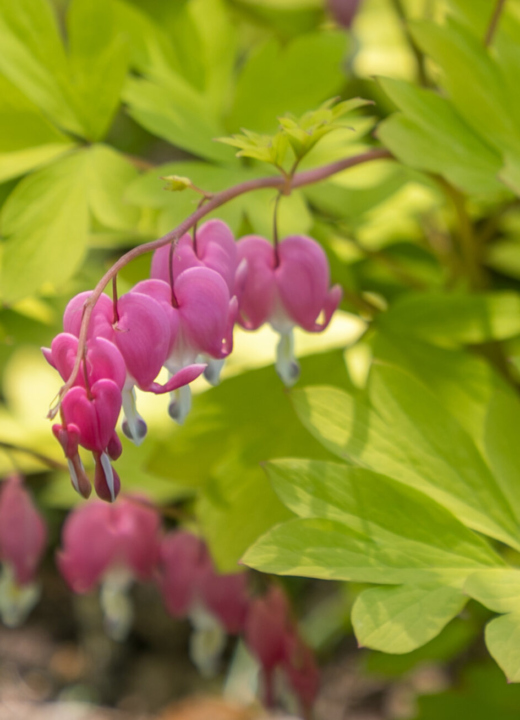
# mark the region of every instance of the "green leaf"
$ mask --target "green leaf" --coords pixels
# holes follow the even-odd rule
[[[3,302],[11,303],[37,291],[44,285],[56,286],[63,285],[79,267],[85,251],[88,225],[88,153],[77,152],[30,176],[18,184],[5,203],[0,217],[2,234],[9,239],[5,242],[2,259],[1,285]]]
[[[236,154],[237,157],[247,157],[271,164],[278,167],[282,166],[289,146],[288,138],[282,131],[274,135],[261,135],[248,130],[243,130],[242,134],[236,134],[230,137],[216,138],[220,142],[240,149]]]
[[[464,585],[464,592],[491,610],[500,613],[520,611],[520,571],[516,569],[505,569],[497,568],[487,570],[477,571],[468,577]]]
[[[342,458],[390,476],[427,494],[455,514],[458,519],[475,529],[519,548],[517,522],[496,480],[468,435],[450,413],[444,409],[433,393],[408,374],[391,367],[374,366],[370,376],[368,400],[350,395],[338,389],[323,387],[308,388],[292,393],[293,402],[300,419],[317,439]]]
[[[403,334],[443,345],[476,344],[513,337],[520,333],[520,295],[511,291],[497,291],[477,294],[409,293],[395,302],[388,311],[377,320],[381,326],[395,333]]]
[[[208,108],[204,96],[188,85],[184,79],[171,72],[159,82],[145,79],[129,79],[124,87],[123,98],[128,105],[128,112],[135,120],[152,133],[167,140],[175,146],[187,150],[197,156],[216,161],[231,161],[232,154],[214,139],[222,135],[222,129]]]
[[[236,26],[231,22],[229,9],[223,0],[196,0],[188,4],[188,11],[193,19],[200,38],[200,60],[205,72],[204,90],[208,102],[213,111],[220,114],[226,107],[230,83],[232,79],[237,49],[237,35]]]
[[[520,403],[516,395],[509,388],[496,391],[489,404],[485,424],[484,447],[485,456],[513,510],[518,521],[520,524],[520,486],[518,475],[520,464],[520,450],[517,431],[520,421]]]
[[[493,193],[502,188],[496,177],[502,164],[499,154],[485,142],[464,122],[448,100],[433,92],[419,88],[402,81],[387,79],[380,79],[383,89],[403,113],[393,116],[378,128],[378,137],[400,160],[414,168],[440,174],[462,190],[472,193]]]
[[[213,480],[208,484],[197,505],[197,516],[206,539],[210,545],[215,560],[221,572],[232,572],[237,570],[237,564],[244,551],[261,535],[270,527],[291,517],[291,513],[281,504],[266,480],[265,475],[259,467],[249,467],[232,461],[218,468]]]
[[[474,354],[456,349],[446,349],[400,334],[395,336],[386,329],[376,332],[373,345],[374,358],[397,366],[413,375],[433,392],[444,406],[470,435],[480,449],[484,450],[484,432],[489,403],[496,389],[507,387],[501,378],[493,369],[489,363]]]
[[[35,104],[29,100],[11,83],[0,74],[0,182],[16,177],[47,163],[53,160],[71,149],[74,145],[67,137],[53,126]]]
[[[74,94],[70,80],[66,56],[51,4],[46,0],[0,0],[0,44],[2,48],[0,55],[0,71],[16,86],[51,118],[56,125],[81,136],[85,130],[75,110]]]
[[[426,550],[404,540],[400,543],[393,544],[381,543],[364,533],[359,533],[340,523],[319,518],[290,520],[271,529],[249,548],[242,560],[243,564],[267,573],[324,579],[387,584],[416,584],[439,582],[457,587],[461,584],[476,562],[472,559],[446,555],[437,565]]]
[[[219,386],[194,397],[189,422],[158,444],[149,462],[149,471],[189,490],[199,492],[199,513],[205,534],[210,538],[212,551],[221,569],[236,569],[236,562],[255,538],[275,523],[287,517],[287,511],[274,493],[259,466],[260,461],[289,454],[322,458],[331,456],[296,423],[293,410],[273,367],[249,371],[228,379]],[[325,375],[338,384],[346,382],[341,352],[336,352],[301,358],[302,376],[311,379]]]
[[[485,639],[488,650],[505,674],[509,682],[520,682],[520,613],[519,611],[493,619],[486,627],[485,634]]]
[[[341,66],[346,50],[346,35],[339,32],[323,32],[300,36],[283,49],[276,41],[271,40],[251,53],[238,79],[234,101],[228,123],[232,132],[244,127],[259,132],[271,132],[277,129],[277,117],[288,112],[298,115],[317,105],[333,95],[341,86],[345,79]]]
[[[89,151],[90,175],[88,194],[91,211],[96,218],[103,226],[117,230],[134,231],[138,223],[140,212],[125,199],[126,190],[139,175],[137,169],[122,155],[106,145],[98,144],[91,147]]]
[[[501,70],[481,41],[462,26],[453,21],[449,21],[443,27],[432,22],[416,22],[412,24],[412,33],[418,44],[443,70],[443,83],[460,115],[472,126],[475,131],[500,151],[507,149],[520,150],[520,133],[517,122],[510,109],[510,88]],[[471,73],[472,82],[468,82],[468,73]]]
[[[388,477],[363,468],[355,468],[335,463],[292,459],[271,461],[266,465],[269,478],[283,503],[294,513],[305,518],[324,518],[343,523],[353,530],[366,535],[383,546],[400,548],[407,543],[416,555],[423,554],[438,566],[485,564],[501,564],[501,560],[490,548],[488,544],[463,525],[449,512],[422,493]],[[454,560],[455,555],[463,561]]]
[[[429,585],[410,585],[393,588],[380,587],[367,590],[361,593],[355,601],[352,611],[352,621],[355,634],[360,645],[385,652],[398,654],[410,652],[425,644],[438,635],[441,631],[463,608],[468,599],[457,589],[435,584]]]
[[[116,28],[114,6],[106,0],[73,0],[68,11],[67,20],[70,66],[70,70],[77,99],[78,109],[86,135],[91,140],[101,139],[106,133],[117,109],[128,67],[129,50],[123,34]]]

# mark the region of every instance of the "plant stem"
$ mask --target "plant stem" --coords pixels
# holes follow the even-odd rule
[[[497,28],[503,10],[505,5],[505,0],[497,0],[496,4],[487,29],[484,40],[484,46],[489,47],[492,41]]]
[[[390,0],[396,14],[401,22],[404,33],[411,50],[415,58],[417,66],[417,76],[419,84],[424,87],[429,87],[430,83],[426,71],[424,54],[415,41],[409,29],[407,16],[401,0]]]
[[[452,202],[457,216],[459,227],[459,231],[458,235],[461,255],[464,262],[464,267],[472,290],[481,290],[484,284],[484,279],[480,262],[480,245],[474,231],[473,225],[467,211],[465,197],[462,193],[443,178],[440,178],[441,185]]]
[[[56,470],[67,471],[68,473],[68,467],[62,463],[51,458],[39,452],[23,446],[19,446],[8,442],[0,441],[0,448],[8,452],[19,452],[31,456],[51,468]]]
[[[76,360],[70,376],[59,392],[55,403],[48,413],[48,418],[53,419],[58,411],[63,397],[72,386],[77,376],[87,339],[88,326],[93,309],[106,286],[119,271],[136,258],[146,253],[151,252],[171,242],[177,242],[180,237],[204,217],[217,208],[237,197],[255,190],[271,188],[281,190],[287,189],[287,179],[279,176],[269,176],[243,182],[217,193],[175,228],[160,238],[136,247],[124,254],[103,276],[85,303],[78,341]],[[290,190],[319,182],[347,169],[364,163],[382,159],[392,159],[393,155],[387,149],[373,149],[357,155],[350,157],[316,168],[296,174],[290,182]]]

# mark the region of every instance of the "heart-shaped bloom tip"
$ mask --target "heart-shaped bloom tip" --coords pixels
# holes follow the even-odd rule
[[[113,436],[121,408],[122,401],[121,392],[117,385],[110,379],[96,381],[88,392],[85,388],[77,386],[72,388],[65,396],[62,402],[62,412],[67,424],[76,427],[79,433],[79,443],[88,450],[100,453],[105,452]]]
[[[46,545],[47,535],[46,527],[42,517],[36,508],[20,477],[14,474],[3,481],[0,491],[0,560],[12,567],[17,585],[25,585],[31,583],[34,579],[38,565]]]
[[[161,533],[161,522],[159,514],[142,499],[128,497],[119,499],[116,504],[110,505],[96,500],[80,506],[69,514],[62,531],[62,549],[58,552],[57,561],[61,573],[73,591],[77,593],[85,593],[91,590],[110,570],[122,568],[130,572],[133,577],[143,581],[150,579],[154,571],[158,556]]]
[[[88,381],[90,385],[101,379],[110,379],[121,389],[125,386],[126,374],[126,369],[123,357],[115,345],[104,338],[90,338],[87,342],[86,364]],[[67,381],[71,374],[76,358],[78,346],[78,338],[70,333],[61,333],[54,338],[50,348],[41,348],[48,363],[59,372],[63,380]],[[83,361],[74,384],[85,388],[85,369]]]
[[[187,269],[197,267],[204,267],[216,271],[226,282],[230,296],[236,294],[236,277],[238,266],[238,258],[236,245],[232,231],[222,220],[214,219],[203,224],[196,232],[196,243],[188,232],[182,236],[172,252],[170,245],[157,249],[152,257],[151,277],[170,283],[169,263],[171,257],[174,283],[179,275]]]
[[[265,322],[270,322],[276,331],[283,333],[298,325],[310,332],[319,332],[326,328],[341,299],[341,288],[337,285],[329,290],[329,270],[327,258],[321,246],[311,238],[304,236],[290,236],[278,244],[277,255],[274,247],[266,239],[256,236],[247,236],[237,243],[239,258],[247,263],[247,277],[240,300],[239,320],[246,329],[256,329]],[[320,314],[324,318],[319,322]]]

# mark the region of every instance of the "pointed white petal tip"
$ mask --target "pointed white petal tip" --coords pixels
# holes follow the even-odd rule
[[[104,472],[108,488],[110,493],[111,501],[114,502],[116,498],[114,478],[113,470],[108,456],[106,453],[102,453],[100,458],[102,467]]]

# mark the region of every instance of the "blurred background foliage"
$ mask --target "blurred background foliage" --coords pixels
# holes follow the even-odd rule
[[[280,205],[279,234],[308,233],[320,241],[328,254],[333,279],[346,290],[341,310],[323,335],[297,334],[297,351],[304,357],[300,385],[328,384],[352,394],[363,393],[374,360],[393,364],[433,390],[440,405],[459,422],[479,448],[493,393],[513,394],[520,384],[520,103],[517,87],[520,70],[520,3],[507,1],[489,49],[483,44],[494,6],[489,0],[366,0],[342,3],[354,10],[350,27],[343,26],[340,0],[54,0],[0,0],[0,474],[18,469],[32,477],[31,486],[57,530],[64,511],[77,501],[65,472],[51,471],[36,457],[8,446],[31,449],[61,462],[61,452],[44,417],[60,382],[38,351],[60,331],[62,312],[70,296],[91,287],[123,251],[170,230],[196,208],[197,197],[164,192],[162,176],[178,174],[211,192],[275,171],[251,159],[237,159],[232,149],[213,140],[245,129],[274,134],[280,114],[306,112],[332,97],[364,97],[374,103],[359,110],[349,126],[329,134],[301,163],[305,170],[384,144],[398,160],[381,160],[337,174],[325,182],[292,192]],[[188,513],[208,541],[221,570],[233,571],[249,545],[272,526],[293,516],[273,490],[259,463],[288,456],[330,461],[334,456],[301,425],[273,370],[274,334],[266,328],[252,335],[240,331],[221,386],[210,390],[200,381],[192,415],[183,428],[171,427],[163,398],[141,396],[139,403],[151,429],[145,445],[138,449],[128,445],[116,466],[126,490],[140,488],[160,504],[175,504]],[[403,657],[370,652],[359,660],[367,677],[390,678],[385,717],[448,718],[471,712],[474,718],[517,718],[520,701],[517,687],[509,687],[482,651],[482,626],[489,614],[474,602],[434,640]],[[343,640],[349,609],[363,587],[353,584],[332,599],[318,595],[313,608],[299,599],[307,638],[329,663]],[[213,214],[229,223],[237,237],[252,232],[271,237],[274,191],[264,190],[237,198]],[[149,274],[149,258],[140,258],[120,273],[121,293]],[[504,433],[517,429],[518,408],[508,406],[500,416]],[[299,584],[288,581],[298,604]]]

